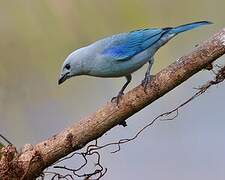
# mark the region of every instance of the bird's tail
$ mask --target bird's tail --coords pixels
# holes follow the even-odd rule
[[[183,25],[172,28],[169,32],[172,33],[176,34],[186,31],[196,28],[201,26],[206,25],[212,24],[212,22],[206,21],[198,21],[200,22],[196,22]]]

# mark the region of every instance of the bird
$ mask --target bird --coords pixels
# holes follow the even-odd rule
[[[144,88],[145,91],[152,77],[151,73],[151,69],[154,62],[154,56],[158,49],[168,42],[172,38],[181,33],[204,25],[213,24],[208,21],[200,21],[181,25],[176,27],[154,28],[145,28],[123,33],[116,34],[99,40],[91,44],[73,51],[65,60],[61,68],[60,76],[58,82],[59,85],[68,79],[75,76],[85,75],[99,77],[107,78],[126,77],[126,83],[124,84],[116,97],[112,98],[111,102],[116,102],[117,106],[119,104],[120,100],[124,94],[124,91],[132,79],[132,73],[138,70],[144,65],[148,62],[148,67],[143,80],[141,84]],[[125,126],[127,124],[121,124]]]

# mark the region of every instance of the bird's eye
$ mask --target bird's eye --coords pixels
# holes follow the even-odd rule
[[[68,64],[66,64],[65,67],[68,71],[70,69],[70,65]]]

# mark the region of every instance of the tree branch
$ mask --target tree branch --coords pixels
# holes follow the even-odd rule
[[[16,150],[12,151],[12,145],[2,148],[2,157],[0,161],[0,177],[7,179],[20,179],[29,180],[34,179],[40,175],[43,170],[61,158],[76,150],[80,149],[86,145],[87,143],[100,137],[109,130],[156,100],[201,70],[207,68],[214,61],[225,53],[225,28],[199,46],[189,54],[182,57],[177,61],[161,71],[153,78],[148,86],[146,93],[141,85],[138,86],[124,95],[118,106],[109,102],[94,113],[87,117],[82,119],[63,131],[44,141],[34,146],[30,145],[25,145],[22,152],[18,154]]]

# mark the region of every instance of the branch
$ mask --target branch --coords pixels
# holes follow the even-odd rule
[[[163,113],[159,115],[149,122],[143,127],[139,130],[137,131],[135,135],[129,138],[122,139],[102,145],[98,145],[98,144],[97,140],[93,141],[95,142],[94,144],[90,144],[81,152],[75,152],[70,154],[70,155],[60,159],[60,160],[55,163],[52,167],[56,169],[60,169],[68,173],[65,174],[67,175],[62,175],[56,172],[43,171],[43,175],[42,178],[44,179],[48,175],[52,175],[52,180],[56,177],[59,179],[63,177],[70,177],[71,179],[75,179],[72,177],[82,177],[86,179],[89,179],[94,177],[99,180],[101,178],[106,174],[107,170],[107,168],[105,168],[101,165],[100,161],[101,157],[99,151],[100,149],[104,149],[107,147],[113,146],[117,146],[116,150],[111,151],[111,153],[115,153],[121,150],[121,145],[133,141],[138,138],[141,134],[151,126],[158,120],[163,121],[168,121],[175,120],[175,118],[177,118],[179,114],[179,110],[184,107],[196,98],[203,94],[212,86],[218,85],[218,84],[223,82],[225,79],[225,65],[221,66],[216,64],[214,66],[210,66],[206,68],[211,69],[215,76],[212,81],[211,80],[199,87],[197,92],[185,101],[171,110]],[[79,156],[83,159],[84,163],[77,168],[69,168],[64,165],[56,165],[62,162],[66,163],[65,161],[69,159],[70,159],[71,161],[74,156]],[[82,169],[84,172],[84,167],[88,168],[87,167],[88,161],[88,157],[95,155],[93,154],[97,154],[98,159],[94,161],[95,166],[95,170],[90,173],[85,173],[81,174],[79,173]],[[212,67],[215,67],[220,68],[215,71],[216,70]]]
[[[17,153],[17,150],[12,151],[12,146],[9,146],[2,148],[3,156],[0,161],[0,177],[4,177],[6,179],[17,179],[30,180],[41,175],[43,170],[61,158],[72,152],[80,149],[86,145],[89,142],[98,138],[115,126],[121,123],[128,118],[170,91],[195,74],[203,69],[208,68],[210,64],[225,53],[225,28],[205,42],[190,53],[182,57],[177,61],[172,64],[158,73],[154,77],[149,84],[146,93],[141,85],[138,86],[124,95],[118,106],[109,102],[94,113],[87,117],[82,119],[63,131],[44,141],[34,146],[30,145],[26,145],[21,153]],[[12,155],[9,157],[8,152]]]

